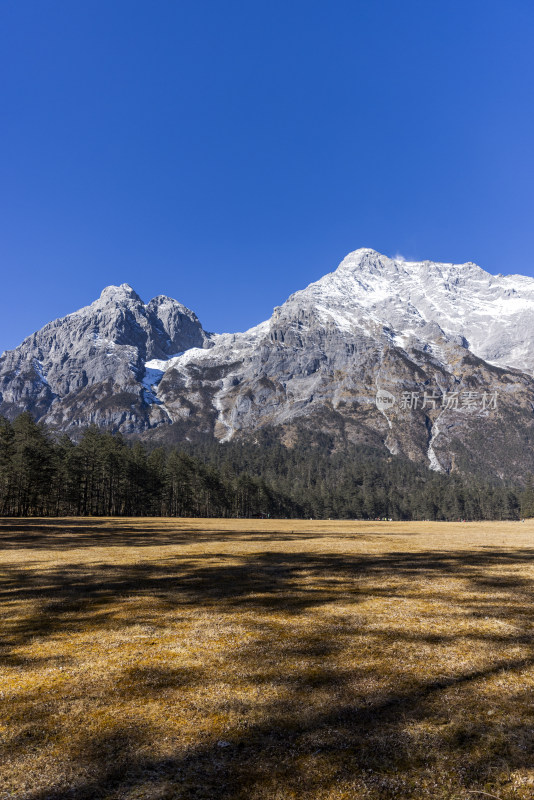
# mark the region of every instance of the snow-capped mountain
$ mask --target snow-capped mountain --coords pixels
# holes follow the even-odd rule
[[[534,279],[521,276],[493,276],[471,263],[459,265],[393,260],[367,248],[350,253],[336,270],[292,295],[267,321],[244,333],[207,335],[194,313],[175,301],[160,296],[145,305],[128,285],[106,288],[97,302],[49,325],[0,358],[0,413],[11,416],[25,408],[58,429],[71,430],[93,422],[126,432],[152,431],[163,438],[171,423],[174,438],[211,434],[222,440],[266,426],[275,426],[287,443],[295,424],[383,447],[441,470],[481,468],[486,459],[489,472],[508,474],[534,468],[527,445],[532,434],[534,399]],[[376,403],[377,392],[389,394],[391,405]]]
[[[284,308],[291,311],[300,305],[313,305],[325,322],[332,320],[340,327],[350,331],[377,322],[398,333],[400,345],[412,336],[424,341],[428,335],[428,325],[437,323],[447,335],[463,337],[468,348],[479,357],[489,362],[530,372],[534,372],[534,279],[523,275],[494,276],[470,262],[464,264],[438,263],[429,261],[413,262],[388,258],[370,249],[360,249],[349,254],[335,271],[290,297]]]
[[[0,359],[0,413],[11,417],[26,408],[36,417],[65,430],[92,422],[118,429],[132,429],[146,425],[145,364],[151,358],[165,358],[193,347],[207,346],[209,340],[195,314],[172,298],[158,296],[145,305],[129,284],[105,287],[99,299],[88,306],[52,322],[25,340],[14,350],[5,352]]]

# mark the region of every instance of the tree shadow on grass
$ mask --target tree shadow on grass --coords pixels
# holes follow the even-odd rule
[[[202,606],[216,608],[218,612],[255,611],[293,615],[334,603],[361,604],[370,598],[403,599],[423,595],[428,601],[451,600],[448,592],[429,586],[427,582],[453,578],[463,581],[466,597],[461,613],[484,617],[493,614],[501,619],[518,618],[530,613],[534,580],[507,574],[501,570],[534,566],[534,550],[518,549],[512,552],[496,548],[491,551],[463,551],[454,553],[437,551],[411,552],[390,552],[379,556],[293,552],[261,552],[248,555],[221,553],[164,557],[135,563],[84,563],[80,561],[58,565],[30,563],[28,568],[7,563],[0,568],[0,603],[28,603],[29,613],[4,627],[4,641],[19,645],[35,636],[108,627],[113,621],[114,606],[123,599],[143,599],[159,602],[161,611]],[[137,616],[128,621],[120,620],[120,626],[139,624]],[[423,594],[418,587],[419,578],[426,582]]]
[[[39,603],[39,610],[10,628],[7,643],[17,647],[35,637],[113,625],[114,604],[123,597],[160,603],[150,610],[151,622],[157,626],[158,606],[163,611],[210,611],[233,618],[246,616],[251,638],[226,658],[225,670],[244,673],[247,682],[260,687],[276,683],[283,691],[262,704],[251,723],[228,733],[228,741],[209,741],[191,746],[177,745],[170,755],[154,755],[151,745],[154,733],[149,723],[128,727],[119,719],[114,729],[95,735],[78,733],[71,752],[77,778],[25,795],[25,800],[132,798],[144,790],[150,797],[218,800],[285,797],[316,798],[345,785],[358,798],[464,798],[469,791],[489,791],[504,799],[525,797],[508,780],[514,770],[530,771],[534,765],[534,740],[529,690],[513,683],[534,669],[532,622],[534,581],[512,573],[533,566],[533,550],[486,549],[482,550],[406,552],[366,555],[269,552],[246,555],[213,554],[177,556],[134,564],[73,564],[32,572],[8,565],[3,568],[2,598]],[[440,677],[403,676],[402,665],[386,657],[393,642],[398,646],[448,645],[463,641],[467,634],[455,629],[455,613],[473,622],[490,619],[502,624],[504,630],[470,627],[468,637],[484,645],[483,665],[472,669],[444,664]],[[370,600],[409,600],[415,597],[424,603],[450,603],[450,629],[437,634],[420,627],[406,630],[391,624],[382,630],[358,608]],[[166,692],[210,684],[215,678],[203,669],[125,668],[114,691],[153,701]],[[384,648],[387,679],[380,690],[364,688],[372,677],[372,662],[337,668],[335,658],[357,636],[363,647]],[[502,679],[507,706],[516,703],[515,713],[492,721],[484,713],[479,689],[492,679]],[[461,603],[441,583],[451,579],[461,585]],[[317,622],[311,630],[300,630],[298,620],[312,612]],[[34,725],[44,730],[47,719],[37,716]],[[296,629],[281,637],[280,632],[295,623]],[[332,608],[344,609],[337,623]],[[120,620],[121,629],[138,621]],[[391,686],[391,676],[400,678],[396,688]],[[23,731],[19,746],[28,744]],[[328,605],[330,617],[321,614]]]
[[[91,548],[96,546],[113,547],[159,547],[202,542],[275,541],[296,541],[304,539],[321,539],[332,536],[331,532],[303,529],[299,524],[296,530],[287,530],[292,521],[282,521],[278,530],[275,522],[270,522],[268,529],[255,528],[252,520],[228,520],[243,530],[212,526],[210,520],[206,520],[206,527],[202,528],[202,521],[198,519],[189,524],[187,520],[168,518],[136,518],[136,523],[120,518],[0,518],[0,550],[22,549],[31,550],[35,549],[64,550],[71,548]],[[378,538],[380,534],[365,534],[366,539]],[[340,535],[355,536],[348,532]]]
[[[158,791],[147,796],[163,798],[199,798],[203,800],[248,800],[252,798],[283,797],[314,798],[340,786],[354,786],[354,797],[399,798],[448,798],[496,785],[502,799],[520,797],[506,779],[512,769],[531,768],[534,743],[530,723],[513,721],[492,728],[480,720],[450,727],[441,719],[444,730],[417,741],[410,733],[410,727],[448,713],[445,704],[440,706],[440,696],[449,690],[459,690],[497,675],[505,676],[534,666],[534,658],[499,663],[486,669],[463,673],[447,680],[423,682],[415,690],[362,705],[339,705],[328,711],[308,713],[304,707],[299,720],[288,714],[283,703],[266,709],[265,720],[226,740],[186,749],[173,756],[154,758],[147,751],[151,736],[150,727],[130,729],[119,726],[114,731],[76,742],[77,761],[86,776],[67,788],[51,788],[28,795],[24,800],[80,800],[136,797],[135,789]],[[439,752],[452,767],[447,787],[447,775],[436,775],[435,755]],[[441,778],[442,786],[436,786],[435,778]]]

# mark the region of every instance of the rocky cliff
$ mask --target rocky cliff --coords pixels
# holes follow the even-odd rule
[[[104,289],[99,299],[87,307],[52,322],[25,340],[14,350],[5,352],[0,359],[0,414],[11,417],[27,408],[36,417],[64,431],[92,423],[128,432],[146,428],[168,418],[153,401],[143,382],[146,370],[145,363],[152,358],[165,359],[194,347],[209,346],[209,335],[204,332],[195,314],[173,299],[160,295],[145,305],[130,286],[124,284],[118,287],[111,286]]]

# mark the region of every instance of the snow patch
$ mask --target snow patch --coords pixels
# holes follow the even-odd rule
[[[428,445],[427,454],[430,469],[439,472],[444,472],[444,470],[438,459],[434,449],[434,443],[441,432],[438,424],[443,412],[443,410],[438,416],[436,420],[432,425],[431,430],[431,436]]]
[[[166,370],[171,359],[177,359],[182,354],[178,353],[166,360],[156,359],[150,360],[144,363],[145,370],[141,383],[143,387],[142,393],[144,401],[148,404],[156,404],[161,405],[162,401],[157,398],[157,388]]]
[[[33,365],[36,372],[38,376],[39,381],[44,385],[49,386],[49,384],[45,374],[42,362],[35,358],[33,358]]]

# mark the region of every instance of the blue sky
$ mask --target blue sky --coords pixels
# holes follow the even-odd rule
[[[92,302],[107,284],[129,282],[147,302],[154,294],[170,294],[196,311],[207,330],[242,330],[264,319],[291,293],[336,267],[347,252],[363,246],[412,259],[474,261],[492,272],[534,274],[534,58],[534,5],[530,0],[484,1],[392,0],[230,2],[109,0],[63,1],[4,0],[0,5],[0,244],[1,286],[0,351],[13,346],[49,320]]]

